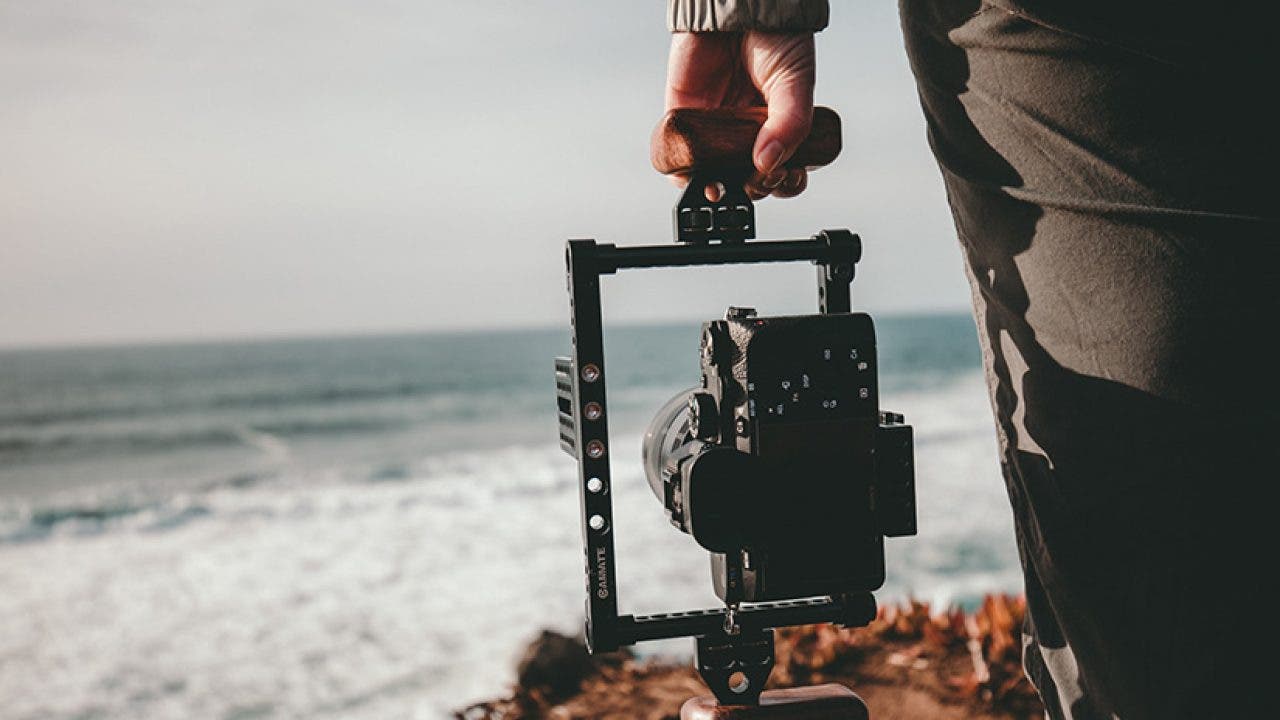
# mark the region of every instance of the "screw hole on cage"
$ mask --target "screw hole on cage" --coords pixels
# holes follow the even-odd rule
[[[603,491],[604,487],[603,481],[597,477],[592,477],[587,482],[586,486],[588,490],[593,493],[599,493]]]
[[[744,673],[739,671],[731,674],[728,679],[729,690],[737,694],[745,693],[750,687],[750,682]]]
[[[602,532],[607,529],[607,523],[604,517],[600,515],[594,515],[589,518],[589,525],[591,529],[598,532]]]

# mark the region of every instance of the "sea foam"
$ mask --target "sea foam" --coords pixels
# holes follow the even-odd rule
[[[7,718],[325,717],[445,717],[452,708],[504,691],[520,648],[542,626],[573,633],[580,627],[584,593],[575,465],[550,439],[543,443],[431,455],[389,471],[307,468],[253,482],[226,482],[156,500],[111,506],[107,498],[46,500],[44,505],[7,505],[0,511],[9,535],[0,544],[0,690]],[[968,602],[988,591],[1019,589],[1011,523],[995,458],[990,409],[978,373],[924,391],[888,393],[883,402],[916,425],[920,537],[888,540],[889,580],[881,598],[917,594],[942,602]],[[714,607],[705,552],[670,527],[640,474],[637,433],[615,437],[613,492],[621,604],[624,613]],[[678,643],[659,646],[678,653],[689,647]]]

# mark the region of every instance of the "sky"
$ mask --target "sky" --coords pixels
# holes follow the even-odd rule
[[[0,0],[0,345],[12,346],[549,326],[567,321],[562,249],[567,237],[622,244],[671,243],[670,209],[678,193],[648,163],[648,135],[661,114],[668,36],[661,2],[365,0],[112,0]],[[833,3],[831,27],[818,36],[818,99],[843,117],[845,150],[836,163],[811,175],[809,190],[796,200],[766,200],[756,206],[761,238],[806,237],[825,227],[848,227],[863,236],[864,254],[853,289],[855,308],[875,313],[963,309],[969,298],[954,232],[902,47],[893,1]],[[811,311],[816,302],[812,267],[796,265],[712,270],[627,271],[604,281],[606,320],[628,322],[711,319],[731,304],[759,307],[763,315]]]

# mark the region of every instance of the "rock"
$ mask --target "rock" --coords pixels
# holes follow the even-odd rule
[[[577,692],[583,680],[594,672],[594,665],[585,645],[581,640],[550,631],[544,630],[539,637],[528,645],[517,667],[517,678],[520,688],[525,691],[538,690],[549,700],[553,702],[570,696]]]

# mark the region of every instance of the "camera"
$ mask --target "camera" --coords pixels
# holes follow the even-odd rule
[[[665,404],[645,431],[642,453],[646,477],[673,524],[711,553],[712,581],[717,596],[728,605],[869,592],[882,586],[885,576],[884,537],[916,534],[912,430],[898,414],[879,410],[875,329],[871,317],[861,312],[760,318],[752,308],[730,308],[725,318],[703,324],[700,351],[702,386],[680,393]]]

